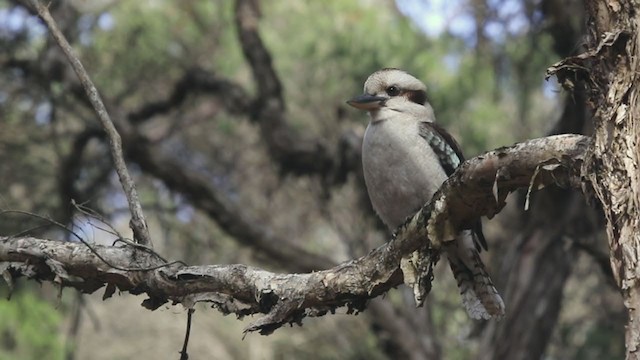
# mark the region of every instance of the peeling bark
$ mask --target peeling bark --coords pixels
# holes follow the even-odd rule
[[[606,228],[611,250],[611,263],[614,276],[622,293],[625,305],[629,312],[629,320],[626,331],[627,358],[638,358],[640,354],[640,285],[639,281],[640,263],[638,253],[640,246],[640,143],[640,111],[638,74],[640,70],[640,52],[638,47],[640,16],[640,7],[637,2],[628,1],[588,2],[588,9],[595,25],[591,30],[591,46],[601,50],[592,58],[593,64],[591,75],[599,88],[594,89],[593,103],[597,110],[594,121],[595,130],[593,151],[585,164],[585,169],[594,188],[596,195],[602,204],[607,222]]]
[[[184,266],[175,264],[166,266],[160,258],[147,251],[136,250],[128,246],[94,246],[90,249],[85,244],[53,241],[28,237],[0,237],[0,270],[8,284],[12,284],[14,277],[25,276],[38,280],[52,281],[62,287],[73,287],[90,294],[106,285],[105,297],[109,297],[117,289],[135,294],[145,293],[149,298],[142,303],[146,308],[154,309],[167,302],[180,303],[189,308],[198,302],[208,302],[224,314],[233,313],[241,316],[257,313],[267,314],[248,327],[245,331],[259,331],[266,335],[286,323],[300,323],[305,316],[320,316],[346,305],[349,313],[357,313],[365,308],[367,300],[403,283],[402,273],[399,268],[401,258],[420,248],[430,248],[437,258],[440,242],[448,240],[453,229],[472,225],[477,217],[484,215],[492,216],[504,206],[504,199],[509,192],[521,187],[541,188],[553,184],[580,186],[579,172],[586,150],[590,143],[589,138],[577,135],[563,135],[527,141],[508,148],[501,148],[469,160],[460,166],[429,203],[397,230],[396,234],[391,241],[360,258],[349,261],[327,270],[303,274],[278,274],[243,265]]]
[[[607,235],[609,240],[611,265],[615,279],[622,293],[629,317],[626,332],[627,359],[640,358],[640,286],[639,282],[640,264],[639,254],[640,244],[640,139],[640,110],[639,95],[640,51],[639,45],[640,6],[636,1],[587,1],[587,9],[589,28],[587,52],[564,60],[555,67],[560,79],[583,78],[587,82],[590,92],[590,102],[594,109],[594,141],[584,165],[584,173],[588,178],[605,214]]]

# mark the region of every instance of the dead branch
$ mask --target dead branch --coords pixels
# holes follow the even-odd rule
[[[245,330],[267,334],[287,323],[300,323],[305,316],[320,316],[346,305],[350,314],[363,310],[368,299],[375,297],[402,283],[403,279],[399,266],[401,258],[420,248],[430,247],[436,254],[442,241],[450,240],[453,232],[469,224],[482,215],[492,216],[503,207],[506,195],[518,188],[527,187],[533,182],[535,189],[554,184],[579,186],[581,179],[580,171],[590,138],[578,135],[562,135],[532,140],[509,147],[495,150],[467,161],[445,183],[430,203],[400,227],[392,240],[363,257],[346,262],[327,270],[303,274],[279,274],[244,265],[220,265],[186,266],[176,264],[151,270],[125,271],[106,265],[97,255],[122,269],[126,268],[149,269],[161,265],[157,257],[128,246],[94,246],[94,253],[81,243],[53,241],[28,237],[0,237],[0,270],[8,284],[15,278],[23,275],[33,279],[52,281],[62,287],[73,287],[89,294],[106,285],[105,298],[111,296],[116,288],[135,294],[145,293],[149,298],[142,303],[146,308],[154,309],[169,301],[191,309],[196,302],[207,302],[225,314],[233,313],[239,316],[262,313],[267,315],[252,324]]]
[[[58,28],[47,7],[37,0],[31,2],[36,9],[38,14],[42,19],[50,30],[51,34],[66,56],[80,80],[83,87],[109,139],[110,147],[115,169],[118,175],[127,199],[132,217],[130,225],[134,233],[134,239],[143,245],[152,246],[147,225],[134,183],[127,169],[123,155],[121,138],[112,121],[97,90],[79,59],[73,52],[73,50],[63,34]]]

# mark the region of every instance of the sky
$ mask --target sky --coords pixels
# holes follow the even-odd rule
[[[465,0],[396,0],[396,4],[401,12],[408,17],[428,36],[436,37],[449,30],[452,34],[465,38],[472,39],[475,28],[473,15],[468,11]],[[504,40],[505,34],[517,32],[526,31],[528,22],[524,15],[521,2],[517,0],[489,0],[489,4],[500,2],[500,6],[496,6],[497,15],[501,22],[490,22],[485,25],[486,34],[495,41]],[[12,10],[0,9],[0,37],[5,36],[10,32],[14,32],[25,27],[30,29],[30,36],[40,36],[44,34],[45,30],[35,18],[30,16],[23,8],[15,8]],[[106,31],[114,26],[113,20],[108,13],[104,13],[98,17],[98,26]],[[87,19],[90,24],[94,19]]]
[[[396,0],[397,7],[404,15],[408,17],[425,33],[429,36],[436,37],[448,30],[453,34],[463,38],[472,39],[475,28],[474,19],[468,8],[466,1],[460,0]],[[485,25],[486,35],[494,41],[505,41],[505,34],[524,32],[528,31],[528,21],[525,16],[521,1],[515,0],[488,0],[489,5],[500,5],[495,7],[500,22],[490,21]]]

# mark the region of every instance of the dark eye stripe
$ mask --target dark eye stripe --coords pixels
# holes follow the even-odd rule
[[[427,97],[426,92],[422,90],[407,90],[406,93],[407,98],[411,101],[418,104],[423,105],[426,103]]]

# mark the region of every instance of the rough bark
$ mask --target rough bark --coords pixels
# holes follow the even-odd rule
[[[492,216],[503,208],[506,195],[520,187],[540,188],[552,184],[580,186],[579,170],[590,139],[577,135],[564,135],[527,141],[508,148],[501,148],[474,158],[463,163],[428,204],[398,229],[397,233],[392,240],[363,257],[344,263],[328,270],[304,274],[277,274],[242,265],[181,266],[176,264],[167,265],[158,257],[145,250],[137,250],[128,246],[92,246],[93,250],[81,243],[60,242],[24,237],[0,237],[0,270],[10,287],[15,277],[26,276],[40,280],[52,281],[63,287],[74,287],[86,292],[92,292],[106,285],[105,297],[111,296],[116,288],[136,294],[146,293],[149,297],[143,304],[152,310],[168,301],[191,307],[197,302],[211,302],[219,311],[241,315],[263,313],[267,315],[254,323],[246,330],[268,333],[287,323],[298,323],[306,316],[317,316],[332,312],[339,306],[347,306],[351,312],[363,310],[367,300],[401,284],[403,280],[399,267],[401,258],[420,248],[431,247],[436,260],[440,242],[453,239],[457,228],[473,225],[475,219],[482,215]]]
[[[592,101],[596,109],[593,153],[586,163],[585,168],[593,185],[596,195],[602,204],[607,222],[606,228],[611,250],[611,263],[614,276],[619,286],[629,313],[629,320],[626,331],[627,358],[638,358],[640,354],[640,285],[639,281],[640,263],[639,254],[640,244],[640,143],[638,136],[640,132],[640,111],[638,74],[640,70],[639,26],[640,22],[640,5],[633,1],[612,1],[602,2],[590,1],[588,5],[590,20],[593,24],[589,38],[591,49],[604,45],[601,53],[595,55],[591,74],[596,85]]]
[[[594,110],[594,143],[584,166],[584,171],[605,213],[607,235],[609,240],[611,264],[614,277],[621,291],[628,314],[628,323],[626,329],[626,341],[627,359],[639,359],[640,341],[640,286],[638,282],[640,270],[640,216],[639,212],[640,198],[640,147],[638,135],[640,131],[639,83],[638,79],[640,54],[638,44],[639,39],[640,5],[633,1],[587,1],[589,32],[587,40],[589,50],[583,54],[564,60],[553,68],[566,83],[578,77],[587,81],[590,92],[590,103]]]

